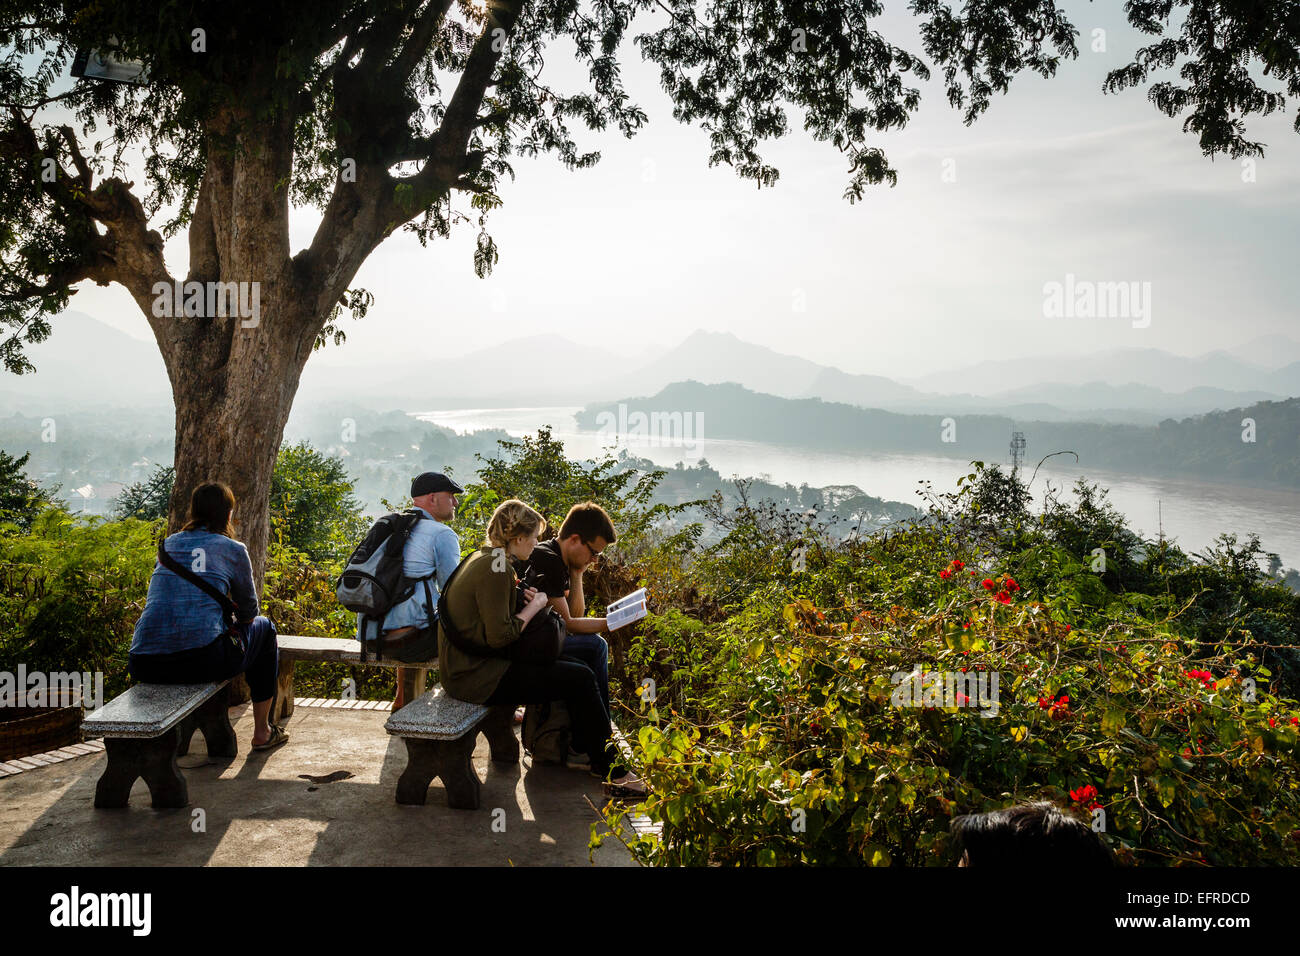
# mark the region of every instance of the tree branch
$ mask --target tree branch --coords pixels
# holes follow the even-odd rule
[[[396,185],[413,187],[416,210],[390,203],[390,213],[401,217],[398,222],[405,222],[424,207],[424,198],[443,191],[457,182],[465,169],[469,141],[477,125],[478,113],[495,69],[504,49],[494,49],[497,39],[493,33],[500,27],[510,34],[526,0],[506,0],[492,8],[483,30],[470,53],[464,70],[445,112],[442,122],[433,137],[433,147],[424,168],[412,176],[396,180]]]
[[[170,281],[163,256],[163,243],[158,231],[150,229],[142,204],[131,190],[134,184],[113,176],[94,187],[92,173],[70,126],[60,126],[57,138],[53,130],[47,131],[45,147],[39,146],[34,126],[17,110],[11,110],[11,143],[15,154],[33,156],[33,182],[38,183],[42,193],[65,211],[72,222],[78,221],[87,237],[77,257],[51,276],[44,286],[33,283],[18,288],[19,297],[44,296],[55,290],[57,283],[66,287],[88,278],[103,286],[117,281],[130,292],[150,320],[162,346],[169,335],[159,328],[148,307],[155,282]],[[71,176],[59,162],[60,140],[70,156],[79,174]],[[41,175],[45,160],[54,162],[55,174],[52,179]],[[100,223],[105,229],[102,235],[90,223]]]
[[[414,25],[411,33],[394,62],[384,71],[386,81],[403,84],[411,77],[428,50],[437,31],[451,5],[452,0],[431,0]]]
[[[205,174],[199,188],[188,232],[190,259],[187,281],[206,281],[220,276],[220,257],[214,218],[214,193],[213,176],[210,172]]]
[[[79,174],[78,181],[84,189],[89,190],[92,184],[92,173],[78,145],[74,131],[68,125],[63,125],[58,128],[61,134]]]
[[[397,47],[398,41],[406,24],[416,12],[422,0],[406,0],[401,6],[393,10],[388,16],[377,18],[368,29],[361,33],[360,44],[364,50],[362,59],[354,69],[360,74],[378,77],[383,71],[390,54]]]

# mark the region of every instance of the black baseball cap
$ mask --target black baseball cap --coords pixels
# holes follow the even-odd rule
[[[464,492],[463,488],[444,474],[436,472],[425,472],[416,477],[413,481],[411,487],[411,497],[415,498],[427,494],[445,491],[460,494]]]

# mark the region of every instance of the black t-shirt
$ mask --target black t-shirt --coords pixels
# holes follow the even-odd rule
[[[521,581],[530,568],[535,575],[536,586],[547,594],[548,598],[566,597],[570,586],[570,572],[562,557],[558,539],[554,538],[536,545],[527,561],[516,561],[516,569]]]

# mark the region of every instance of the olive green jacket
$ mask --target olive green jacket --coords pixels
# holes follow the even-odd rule
[[[445,593],[448,615],[461,635],[473,643],[500,649],[520,639],[522,625],[515,615],[515,589],[517,579],[509,559],[494,552],[493,548],[485,546],[467,557]],[[439,665],[441,682],[447,693],[460,700],[482,704],[492,695],[510,664],[508,659],[470,655],[450,643],[441,620],[439,626]]]

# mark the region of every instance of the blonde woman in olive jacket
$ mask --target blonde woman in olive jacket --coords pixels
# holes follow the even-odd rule
[[[610,727],[594,673],[584,663],[565,656],[548,665],[470,653],[451,643],[441,622],[439,626],[439,664],[443,687],[454,697],[477,704],[510,706],[564,700],[569,714],[574,740],[586,746],[592,773],[605,781],[610,796],[637,799],[646,796],[643,783],[615,760]],[[488,523],[486,544],[465,559],[445,592],[447,612],[457,631],[471,644],[494,650],[506,648],[518,641],[524,625],[547,606],[547,595],[531,587],[524,592],[525,607],[515,612],[516,576],[510,558],[527,560],[547,524],[540,514],[519,500],[511,499],[498,506]]]

